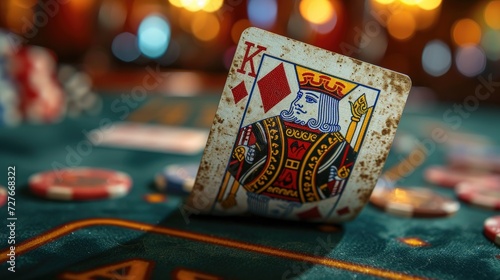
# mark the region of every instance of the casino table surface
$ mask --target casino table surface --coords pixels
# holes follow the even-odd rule
[[[483,225],[486,218],[500,213],[462,203],[459,211],[450,217],[438,218],[408,218],[394,216],[368,204],[356,219],[341,225],[307,224],[250,217],[218,217],[189,215],[181,208],[186,197],[167,193],[164,201],[155,199],[158,194],[154,187],[154,175],[168,164],[199,162],[202,154],[185,155],[83,145],[87,132],[110,120],[158,123],[188,127],[209,127],[218,103],[217,94],[192,97],[153,96],[139,103],[124,103],[117,93],[103,96],[103,109],[99,115],[65,119],[58,124],[44,125],[26,124],[12,128],[0,128],[1,185],[6,185],[7,166],[16,166],[15,231],[10,230],[6,204],[0,208],[3,223],[0,241],[1,255],[0,279],[368,279],[379,278],[402,279],[500,279],[500,248],[484,236]],[[62,166],[85,166],[114,169],[128,173],[134,179],[131,193],[122,198],[82,202],[49,200],[35,196],[28,190],[28,176],[38,172]],[[453,108],[451,104],[406,108],[397,133],[409,133],[425,140],[425,126],[433,122],[447,122],[442,113]],[[486,135],[498,140],[498,112],[482,103],[480,109],[461,119],[457,129]],[[422,165],[400,182],[401,186],[426,186],[447,197],[455,198],[454,191],[426,183],[422,176],[425,166],[445,163],[445,155],[442,147],[428,141],[429,156]],[[15,272],[9,272],[10,246],[7,242],[13,233],[15,241]],[[392,149],[385,167],[396,164],[403,156]]]

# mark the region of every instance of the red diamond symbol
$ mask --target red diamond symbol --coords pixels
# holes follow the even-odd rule
[[[283,63],[282,63],[276,67],[265,76],[257,82],[258,88],[259,88],[264,110],[266,113],[282,100],[290,94],[291,92],[284,68]]]
[[[319,211],[317,206],[315,206],[315,207],[305,211],[296,214],[299,219],[303,220],[307,220],[311,219],[320,218],[322,217]]]
[[[345,206],[347,207],[345,207],[341,209],[337,210],[337,214],[341,216],[346,214],[350,213],[350,211],[349,207]]]
[[[244,81],[242,81],[235,87],[230,91],[232,91],[235,103],[236,105],[242,99],[248,95],[248,94]]]

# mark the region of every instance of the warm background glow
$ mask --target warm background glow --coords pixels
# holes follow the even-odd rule
[[[410,75],[415,85],[431,88],[436,91],[451,92],[473,90],[475,76],[498,72],[500,65],[500,0],[462,1],[420,0],[378,0],[356,1],[325,0],[70,0],[58,6],[54,15],[48,15],[41,5],[48,1],[36,0],[0,0],[0,27],[27,40],[28,44],[40,45],[52,49],[60,61],[79,64],[96,77],[116,70],[129,69],[140,69],[145,65],[156,64],[165,69],[197,70],[224,74],[229,68],[242,32],[249,27],[257,27],[335,52],[343,54]]]

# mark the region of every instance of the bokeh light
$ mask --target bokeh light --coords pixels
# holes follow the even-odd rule
[[[3,3],[5,10],[4,12],[6,17],[5,19],[8,27],[18,33],[21,34],[28,31],[36,24],[34,16],[33,6],[38,2],[35,0],[31,0],[27,1],[21,0],[13,0]]]
[[[169,3],[176,7],[177,7],[181,8],[183,5],[181,0],[169,0]]]
[[[222,6],[224,2],[223,0],[209,0],[207,4],[202,8],[203,11],[208,12],[214,12],[220,9]]]
[[[158,62],[162,65],[166,66],[170,65],[175,62],[179,58],[181,53],[181,49],[180,45],[176,41],[172,39],[165,54],[160,58]]]
[[[272,27],[276,21],[277,15],[277,4],[276,0],[248,0],[248,7],[247,11],[249,20],[251,21],[254,26],[266,29]]]
[[[422,65],[425,71],[429,74],[436,77],[440,76],[446,73],[450,69],[452,60],[451,52],[448,46],[443,42],[439,40],[432,40],[425,45],[422,57]]]
[[[177,20],[178,18],[178,26],[184,31],[188,33],[191,33],[191,26],[193,18],[193,13],[189,11],[183,9],[178,11]]]
[[[435,24],[439,18],[441,9],[426,10],[420,9],[414,13],[414,15],[416,23],[416,29],[419,30],[424,30],[429,28]]]
[[[489,2],[485,8],[484,13],[484,18],[487,25],[494,29],[500,29],[500,0],[495,0],[497,1],[493,1]]]
[[[216,16],[210,13],[200,12],[193,19],[191,25],[191,30],[194,36],[198,39],[202,41],[209,41],[215,38],[218,34],[220,30],[220,24]]]
[[[486,56],[483,50],[477,46],[473,45],[466,46],[460,47],[456,53],[455,62],[460,73],[468,77],[473,77],[479,74],[484,71],[486,64]]]
[[[377,2],[381,4],[390,4],[394,2],[396,0],[374,0]]]
[[[482,40],[481,44],[487,55],[488,59],[495,61],[500,59],[500,30],[487,30],[482,38]]]
[[[140,55],[140,51],[138,47],[138,43],[137,38],[135,35],[128,32],[124,32],[119,34],[113,39],[111,48],[114,56],[121,60],[125,62],[130,62],[136,60]]]
[[[327,0],[301,0],[299,7],[301,15],[308,21],[314,24],[323,24],[329,21],[333,17],[334,13],[334,8],[331,2]]]
[[[421,9],[430,11],[431,10],[437,9],[441,4],[442,0],[419,0],[417,4]]]
[[[189,11],[194,12],[202,10],[208,1],[209,0],[181,0],[182,7]]]
[[[481,28],[478,23],[471,19],[465,18],[466,19],[461,19],[457,21],[453,24],[452,31],[452,36],[454,43],[460,46],[471,44],[478,44],[481,39]]]
[[[13,5],[17,6],[21,8],[28,9],[32,8],[37,4],[38,0],[9,0],[10,4]]]
[[[140,51],[146,56],[152,58],[157,58],[163,55],[167,49],[170,39],[171,34],[170,27],[168,23],[164,17],[157,15],[150,15],[145,18],[140,24],[138,30],[138,43]]]
[[[361,53],[360,54],[360,58],[368,62],[377,63],[382,59],[387,49],[388,45],[388,40],[387,35],[385,31],[381,29],[381,31],[378,35],[371,38],[368,43],[364,48],[360,48]]]
[[[312,29],[318,33],[322,34],[326,34],[331,32],[335,27],[336,26],[338,17],[337,16],[335,12],[334,14],[330,20],[322,24],[314,24],[312,23],[310,24]]]
[[[412,37],[416,30],[416,24],[415,20],[413,16],[410,12],[404,10],[400,10],[392,14],[388,20],[387,25],[387,29],[390,35],[395,38],[400,40],[404,40],[408,39]]]
[[[110,30],[118,30],[123,27],[126,19],[127,13],[126,8],[121,0],[115,0],[113,1],[104,1],[99,9],[98,18],[100,24],[106,28]]]
[[[398,0],[401,2],[407,5],[413,6],[418,4],[418,3],[422,1],[423,0]]]
[[[214,12],[218,10],[222,7],[223,3],[223,0],[169,0],[170,3],[175,6],[184,8],[189,11],[194,12],[200,11],[202,10],[206,12]]]

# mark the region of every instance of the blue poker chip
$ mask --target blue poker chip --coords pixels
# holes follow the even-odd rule
[[[169,165],[164,168],[162,172],[158,173],[155,178],[155,183],[157,190],[163,192],[181,194],[186,194],[190,193],[194,186],[196,176],[199,168],[198,164],[177,164]]]

